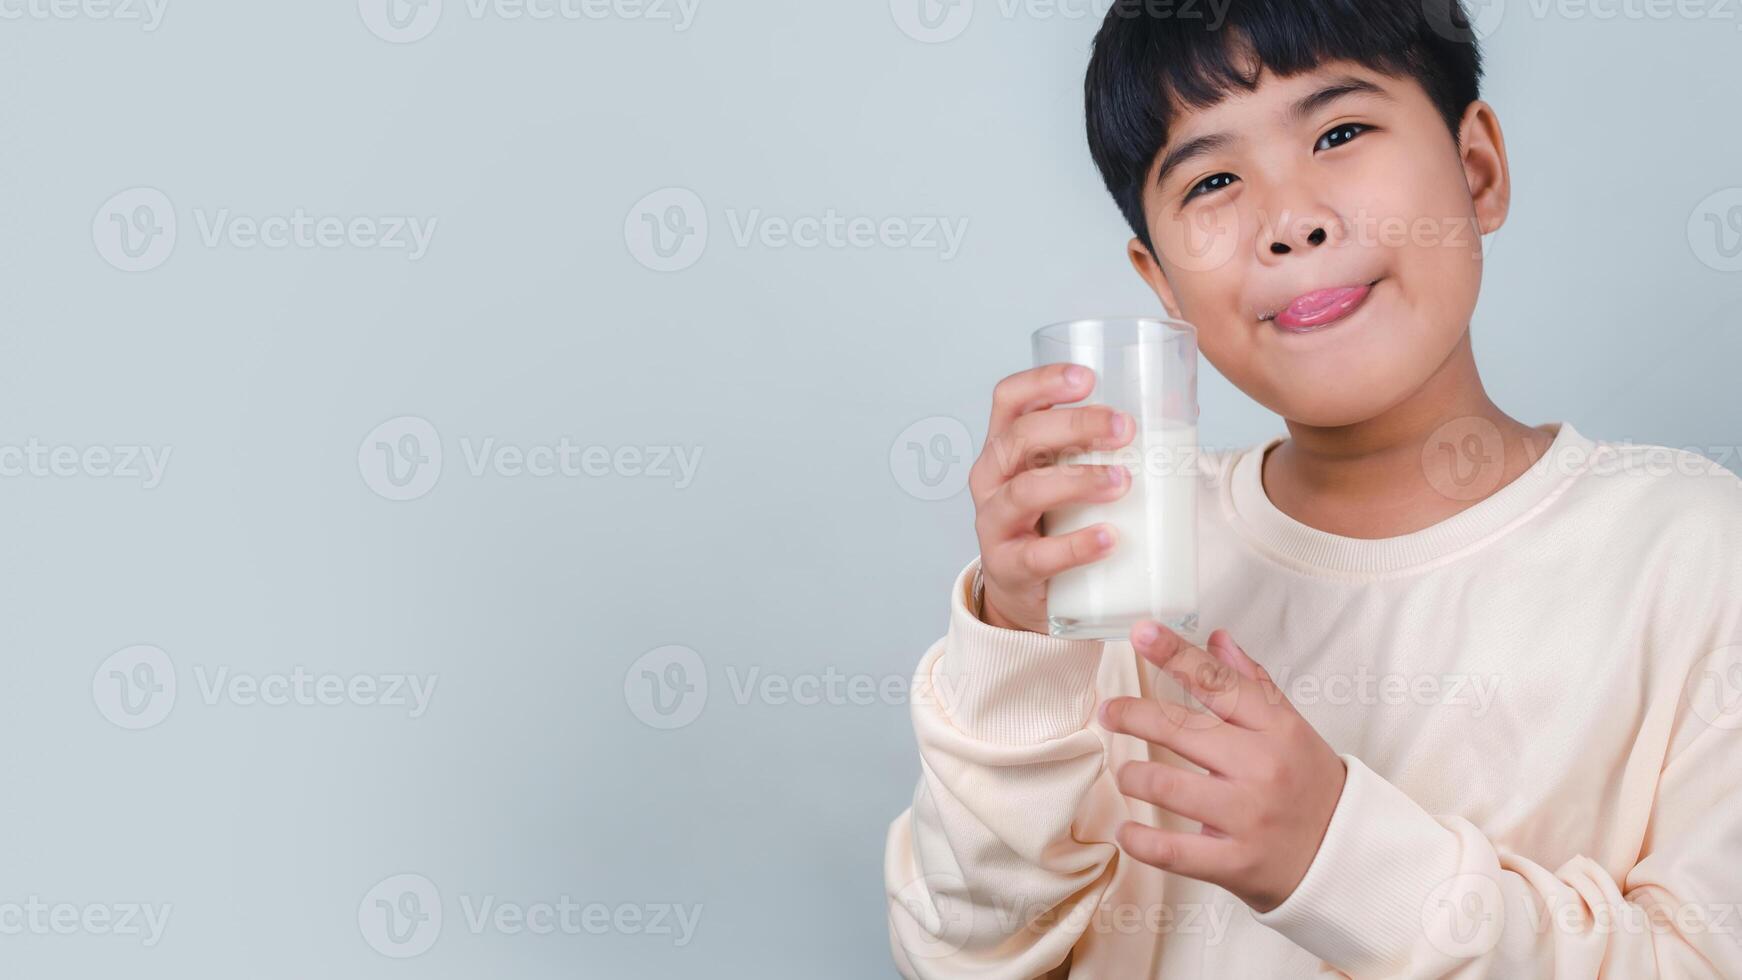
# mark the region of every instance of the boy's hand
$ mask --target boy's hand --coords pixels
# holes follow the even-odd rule
[[[988,625],[1047,633],[1046,582],[1062,571],[1106,557],[1114,543],[1114,529],[1103,522],[1059,537],[1043,537],[1038,526],[1043,513],[1064,504],[1116,500],[1130,488],[1130,471],[1122,465],[1056,464],[1060,453],[1118,449],[1131,441],[1136,431],[1133,419],[1106,406],[1047,409],[1087,397],[1093,389],[1094,372],[1086,367],[1057,364],[1026,370],[1005,378],[996,386],[986,445],[969,473],[969,486],[975,506],[983,582],[983,616]]]
[[[1115,776],[1121,792],[1203,824],[1202,833],[1168,832],[1127,820],[1116,833],[1120,849],[1138,860],[1164,870],[1221,886],[1261,913],[1277,907],[1293,892],[1315,857],[1347,776],[1343,761],[1284,696],[1267,672],[1237,647],[1224,629],[1211,633],[1208,652],[1190,644],[1165,627],[1145,621],[1132,628],[1131,641],[1138,653],[1173,676],[1208,712],[1149,698],[1114,698],[1102,703],[1100,717],[1104,727],[1163,746],[1209,771],[1202,774],[1179,766],[1147,761],[1127,761]]]

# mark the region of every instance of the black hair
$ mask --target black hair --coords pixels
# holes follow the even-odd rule
[[[1477,42],[1460,0],[1225,0],[1225,13],[1204,0],[1114,0],[1097,34],[1085,80],[1085,116],[1090,152],[1107,188],[1141,242],[1154,254],[1142,203],[1143,186],[1152,163],[1166,142],[1177,107],[1208,108],[1237,88],[1255,90],[1261,70],[1288,77],[1337,59],[1353,61],[1385,75],[1415,78],[1443,117],[1456,140],[1463,112],[1478,96],[1481,65]]]

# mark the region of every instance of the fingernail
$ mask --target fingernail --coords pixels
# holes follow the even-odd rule
[[[1088,378],[1089,374],[1088,369],[1079,365],[1072,365],[1066,369],[1065,374],[1067,383],[1074,387],[1082,385]]]
[[[1134,629],[1132,635],[1133,642],[1140,646],[1147,646],[1152,644],[1159,638],[1159,631],[1154,623],[1146,621],[1138,624]]]
[[[1112,536],[1109,530],[1102,528],[1095,532],[1094,539],[1097,547],[1105,549],[1110,546],[1112,542]]]
[[[1119,438],[1123,438],[1131,431],[1132,421],[1129,415],[1121,412],[1115,414],[1112,427],[1114,437]]]
[[[1115,465],[1107,467],[1105,471],[1105,476],[1108,484],[1115,486],[1121,485],[1125,479],[1127,471],[1123,466]]]

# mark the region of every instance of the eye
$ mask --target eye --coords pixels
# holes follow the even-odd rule
[[[1315,145],[1315,150],[1329,149],[1347,143],[1372,128],[1366,124],[1356,123],[1347,123],[1338,126],[1325,133]]]
[[[1203,179],[1189,189],[1184,199],[1188,202],[1200,195],[1212,192],[1231,185],[1237,178],[1233,174],[1224,172],[1212,175]]]

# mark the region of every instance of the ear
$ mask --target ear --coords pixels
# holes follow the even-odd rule
[[[1477,99],[1466,108],[1460,126],[1460,155],[1478,226],[1482,234],[1492,233],[1502,226],[1509,212],[1510,194],[1509,168],[1502,131],[1496,113],[1488,103]]]
[[[1161,301],[1169,316],[1174,319],[1184,319],[1170,284],[1155,257],[1140,239],[1133,237],[1128,244],[1128,257],[1134,269]]]

